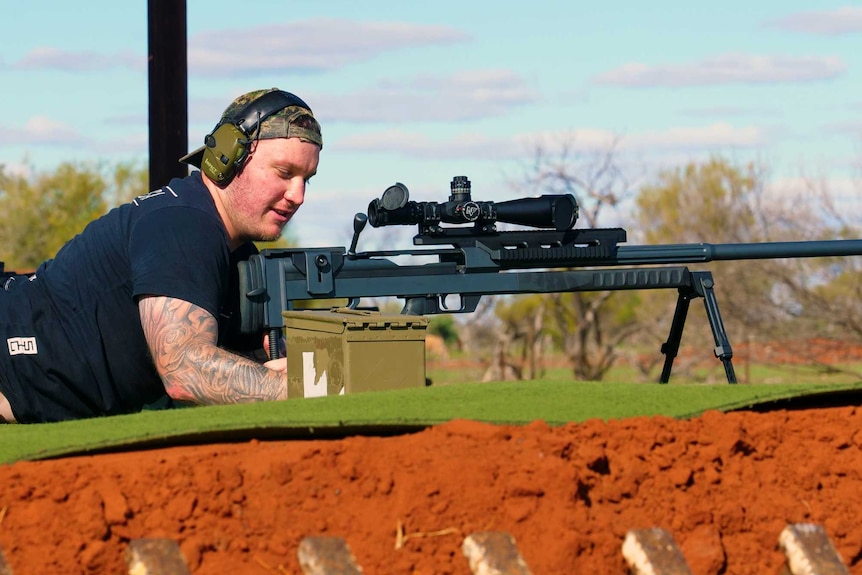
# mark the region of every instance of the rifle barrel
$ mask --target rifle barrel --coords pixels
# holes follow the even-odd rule
[[[645,245],[619,246],[613,265],[666,264],[692,263],[729,260],[772,259],[822,257],[853,256],[862,255],[862,239],[836,240],[719,244],[700,243],[696,244]]]

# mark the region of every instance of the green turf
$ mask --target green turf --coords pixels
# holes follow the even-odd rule
[[[842,392],[855,400],[862,399],[862,384],[711,385],[595,383],[564,381],[469,384],[355,394],[344,396],[245,405],[151,411],[130,415],[46,424],[0,426],[0,463],[132,448],[154,447],[215,441],[247,440],[252,438],[307,439],[366,433],[382,434],[409,431],[453,419],[463,418],[498,423],[520,424],[540,419],[552,424],[583,421],[591,418],[616,419],[638,416],[664,415],[683,418],[696,416],[709,409],[729,410],[757,405],[780,405],[789,398],[822,396]]]

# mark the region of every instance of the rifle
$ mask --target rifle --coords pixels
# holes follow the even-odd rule
[[[677,289],[678,298],[667,341],[660,347],[665,359],[659,382],[667,384],[678,351],[691,300],[702,297],[715,344],[714,355],[722,362],[728,383],[737,383],[732,361],[733,354],[714,291],[714,279],[710,271],[692,270],[682,264],[729,260],[764,259],[862,255],[862,240],[835,240],[724,244],[619,245],[627,241],[624,228],[574,229],[580,210],[572,194],[550,195],[499,202],[472,200],[469,178],[460,175],[452,180],[448,202],[411,202],[407,187],[398,182],[369,204],[367,214],[357,213],[353,222],[353,236],[350,248],[333,247],[266,249],[239,264],[241,330],[248,335],[268,330],[272,357],[276,357],[283,311],[294,310],[297,302],[314,299],[348,299],[348,307],[358,308],[361,298],[393,296],[404,300],[402,314],[422,315],[473,312],[484,295],[651,289]],[[394,225],[418,225],[413,244],[420,249],[357,252],[358,238],[368,223],[375,227]],[[391,259],[399,256],[431,257],[431,263],[397,263]],[[498,231],[497,222],[521,225],[532,229]]]

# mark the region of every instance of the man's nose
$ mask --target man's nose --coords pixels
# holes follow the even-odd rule
[[[284,196],[286,200],[297,206],[301,205],[304,201],[304,197],[306,185],[304,179],[298,179],[295,181],[291,180],[285,191]]]

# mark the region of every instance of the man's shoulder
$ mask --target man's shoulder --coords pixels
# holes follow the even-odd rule
[[[168,184],[131,199],[130,206],[147,211],[156,211],[164,208],[175,207],[188,207],[200,209],[210,212],[216,212],[214,203],[198,172],[196,172],[186,177],[172,179]]]
[[[199,175],[192,174],[186,178],[172,180],[168,185],[136,198],[126,206],[129,214],[129,231],[132,244],[137,245],[142,243],[151,246],[176,245],[176,242],[192,241],[199,245],[203,242],[216,246],[226,245],[227,241],[224,226],[210,193],[202,182]]]

